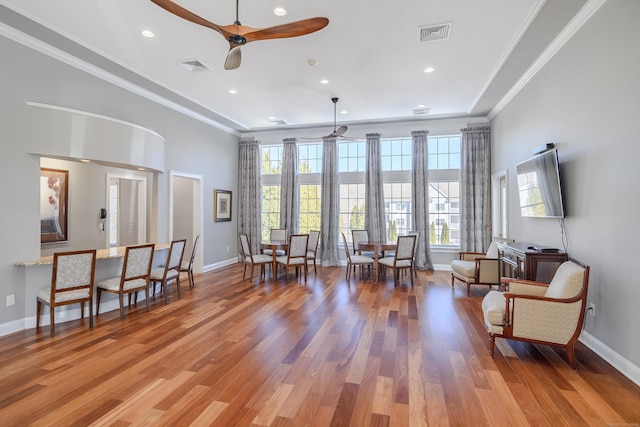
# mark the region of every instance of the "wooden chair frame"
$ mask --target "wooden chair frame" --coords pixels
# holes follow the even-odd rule
[[[172,241],[168,253],[161,277],[154,276],[154,269],[152,272],[150,279],[151,286],[153,287],[153,295],[155,295],[155,284],[160,283],[166,305],[168,303],[167,288],[170,281],[175,279],[179,298],[181,298],[180,279],[180,270],[185,247],[186,245],[186,239]],[[176,247],[179,247],[179,254],[177,256]],[[170,272],[176,272],[174,274]]]

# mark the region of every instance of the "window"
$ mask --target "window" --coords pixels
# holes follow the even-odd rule
[[[339,184],[339,232],[344,233],[350,243],[352,241],[351,230],[359,230],[364,229],[365,188],[363,183],[357,183],[349,184]]]
[[[322,151],[322,144],[315,143],[311,144],[298,145],[299,181],[300,216],[299,215],[300,233],[307,233],[312,230],[320,230],[321,220],[321,205]]]
[[[300,197],[300,217],[299,221],[300,225],[300,233],[308,233],[312,230],[320,230],[321,220],[321,185],[311,184],[299,185]]]
[[[429,229],[430,243],[435,246],[459,246],[460,164],[460,136],[428,137],[429,151]],[[388,240],[392,240],[412,230],[413,225],[411,219],[412,210],[411,197],[412,138],[381,139],[381,155],[385,216]],[[366,141],[339,141],[337,145],[338,155],[339,211],[339,233],[344,232],[350,243],[352,229],[364,229],[366,150]],[[298,144],[300,213],[300,232],[307,233],[312,230],[319,230],[321,225],[322,143]],[[262,166],[262,201],[263,205],[262,220],[263,238],[267,237],[270,228],[279,226],[280,180],[282,165],[282,145],[261,146]]]
[[[262,230],[262,240],[268,240],[271,228],[279,228],[280,224],[280,184],[282,165],[282,157],[283,145],[276,146],[265,146],[260,148],[261,154],[261,168],[262,184],[261,188],[262,198],[261,226]]]
[[[383,186],[385,202],[385,214],[388,240],[395,241],[398,235],[404,235],[411,230],[411,182],[394,182],[392,183],[384,183]]]

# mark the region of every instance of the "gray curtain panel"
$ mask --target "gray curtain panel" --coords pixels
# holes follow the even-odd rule
[[[462,128],[461,149],[461,216],[460,220],[461,234],[461,251],[485,252],[491,241],[491,214],[490,210],[491,176],[490,170],[491,164],[490,151],[491,147],[490,138],[490,127]]]
[[[299,202],[298,179],[298,167],[297,138],[287,138],[283,140],[283,150],[281,180],[280,219],[280,228],[286,229],[289,236],[298,233],[299,227]]]
[[[433,270],[433,266],[430,253],[429,230],[429,193],[428,170],[428,141],[427,139],[428,131],[422,130],[417,131],[412,131],[412,184],[411,188],[412,194],[412,210],[411,215],[413,231],[419,232],[419,236],[415,256],[415,268],[419,270]]]
[[[340,266],[340,262],[338,254],[339,212],[338,175],[337,146],[337,142],[335,137],[331,138],[323,138],[322,179],[321,204],[321,236],[320,261],[323,266]]]
[[[259,146],[260,142],[250,137],[250,139],[241,140],[239,144],[238,169],[238,189],[237,193],[238,213],[238,235],[242,234],[246,234],[250,237],[252,253],[259,253],[259,245],[261,233],[261,208],[260,163],[260,153]],[[242,247],[238,244],[238,248]]]
[[[368,133],[366,136],[366,161],[365,184],[365,219],[364,224],[370,240],[377,241],[387,241],[387,235],[384,206],[384,197],[382,177],[381,145],[379,133]]]

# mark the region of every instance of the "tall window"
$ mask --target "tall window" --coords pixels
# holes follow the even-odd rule
[[[360,230],[364,229],[365,188],[364,183],[345,183],[339,185],[339,222],[340,232],[345,234],[348,241],[351,242],[351,230]]]
[[[365,190],[364,182],[366,166],[366,143],[363,141],[342,141],[338,143],[338,171],[339,193],[339,232],[344,233],[348,242],[351,242],[352,236],[351,230],[360,230],[364,228]]]
[[[412,142],[410,138],[403,138],[399,139],[385,139],[381,141],[381,155],[383,175],[383,183],[385,206],[385,215],[388,240],[395,241],[398,235],[404,235],[412,229],[411,216],[412,207],[411,200],[411,178],[412,156]]]
[[[431,245],[456,246],[460,244],[459,210],[460,198],[460,169],[461,165],[460,146],[460,136],[428,137],[429,151],[429,236]]]
[[[299,217],[300,233],[308,233],[313,230],[320,230],[321,216],[321,183],[322,161],[322,144],[318,143],[311,144],[298,144],[299,181],[300,209]]]
[[[282,157],[283,145],[272,146],[264,146],[260,148],[261,153],[262,201],[262,213],[261,215],[262,239],[269,239],[271,228],[280,228],[280,181],[282,166]]]

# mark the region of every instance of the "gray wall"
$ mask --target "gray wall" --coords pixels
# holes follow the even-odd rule
[[[532,149],[545,143],[557,143],[566,205],[566,226],[569,243],[568,254],[591,267],[588,301],[596,305],[596,318],[586,316],[585,331],[605,346],[600,350],[611,351],[612,358],[619,356],[636,366],[626,366],[637,373],[640,365],[640,336],[636,328],[640,323],[640,290],[632,268],[638,261],[638,249],[634,239],[640,235],[638,184],[640,177],[637,121],[640,110],[640,83],[637,76],[640,65],[640,26],[636,23],[640,13],[640,3],[636,0],[607,1],[601,8],[492,121],[493,157],[492,170],[509,170],[510,223],[509,237],[562,248],[561,230],[557,220],[521,218],[518,208],[514,165],[530,157]]]
[[[39,229],[39,179],[40,157],[26,150],[29,129],[36,127],[55,133],[56,123],[44,123],[33,120],[32,108],[26,105],[27,101],[46,103],[103,115],[139,125],[157,132],[165,139],[165,172],[156,174],[150,185],[151,215],[149,225],[151,241],[166,242],[169,238],[169,171],[174,170],[203,176],[204,208],[204,227],[202,235],[203,265],[207,266],[226,261],[236,252],[236,222],[213,223],[213,188],[222,188],[237,191],[237,137],[99,79],[5,38],[0,36],[0,51],[5,59],[0,71],[0,172],[4,185],[0,186],[2,205],[0,225],[4,244],[0,246],[0,325],[24,318],[24,267],[15,267],[14,262],[36,259],[41,256]],[[97,227],[98,209],[105,206],[105,173],[94,174],[95,166],[74,164],[70,190],[73,194],[81,185],[96,189],[89,202],[70,198],[71,237],[76,239],[83,235],[87,245],[103,247],[104,239]],[[8,294],[15,294],[16,304],[10,307],[4,305]],[[57,245],[60,250],[69,246]],[[86,171],[91,171],[79,178]]]

